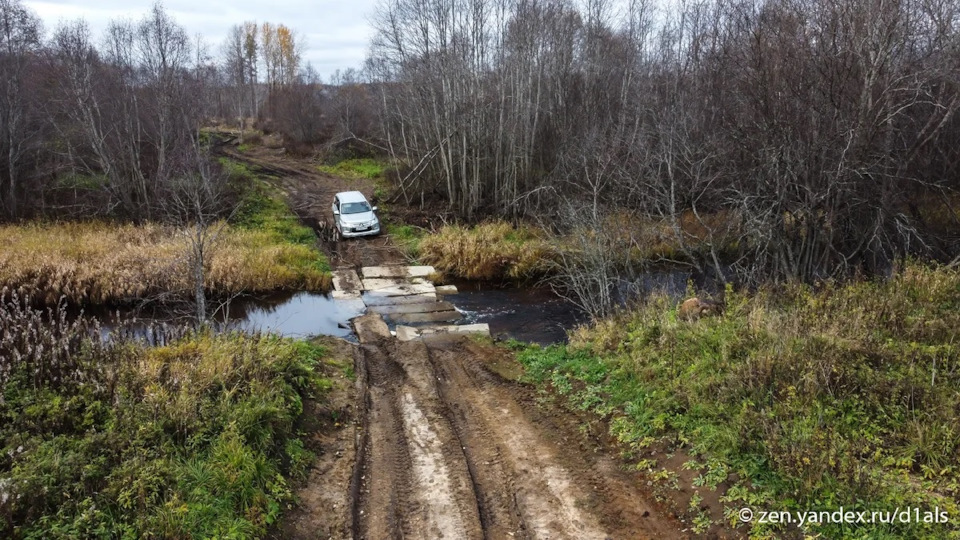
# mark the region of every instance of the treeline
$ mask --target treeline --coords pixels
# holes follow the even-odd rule
[[[293,144],[326,141],[342,133],[364,132],[372,122],[355,112],[357,102],[367,99],[353,72],[339,78],[340,88],[321,85],[317,74],[301,62],[302,40],[286,25],[246,23],[235,27],[216,53],[198,36],[193,38],[157,3],[140,21],[112,21],[102,36],[94,36],[83,20],[63,23],[47,34],[37,16],[19,0],[0,0],[0,215],[0,219],[12,220],[44,215],[58,218],[110,216],[138,221],[164,219],[170,214],[183,219],[185,200],[202,202],[204,214],[225,196],[225,176],[209,158],[209,138],[200,129],[211,122],[249,128],[251,124],[282,132]]]
[[[897,259],[910,255],[952,259],[960,250],[957,188],[960,145],[960,16],[956,3],[939,0],[712,0],[669,2],[589,0],[385,0],[375,18],[376,34],[367,67],[379,85],[385,145],[411,168],[400,186],[410,201],[436,193],[467,218],[485,215],[540,216],[558,230],[589,230],[595,246],[631,246],[598,239],[606,233],[641,240],[631,232],[638,223],[656,226],[678,247],[669,257],[744,280],[817,279],[888,270]],[[607,253],[603,265],[627,260]],[[636,219],[622,219],[625,208]]]

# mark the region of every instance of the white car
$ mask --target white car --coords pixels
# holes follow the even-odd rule
[[[375,235],[380,234],[380,223],[376,213],[377,207],[372,207],[362,193],[358,191],[336,193],[332,208],[336,229],[340,236],[345,238]]]

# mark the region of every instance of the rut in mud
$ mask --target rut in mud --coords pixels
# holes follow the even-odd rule
[[[567,426],[538,407],[531,391],[490,371],[487,366],[500,351],[462,336],[442,335],[406,342],[394,340],[378,315],[367,315],[355,321],[361,338],[359,386],[364,395],[361,414],[350,535],[356,538],[663,538],[680,537],[678,522],[660,517],[640,489],[640,477],[620,470],[613,459],[589,446],[572,426]]]

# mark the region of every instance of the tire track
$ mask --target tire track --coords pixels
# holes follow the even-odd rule
[[[446,538],[467,539],[483,537],[474,491],[462,450],[443,415],[424,346],[420,343],[402,344],[384,336],[382,328],[375,331],[359,331],[365,371],[369,377],[366,394],[367,435],[358,456],[362,462],[361,487],[354,515],[356,519],[355,531],[358,538]],[[379,316],[367,315],[356,320],[355,325],[384,326]]]
[[[439,336],[427,341],[431,364],[438,376],[440,393],[449,411],[448,415],[465,448],[464,453],[473,471],[478,500],[487,518],[484,524],[487,537],[564,538],[682,538],[678,524],[668,519],[650,519],[653,508],[637,487],[636,478],[627,478],[606,455],[571,446],[569,440],[582,440],[575,426],[565,425],[562,418],[548,412],[540,412],[529,389],[504,379],[485,368],[491,357],[502,353],[496,348],[479,345],[461,337]]]

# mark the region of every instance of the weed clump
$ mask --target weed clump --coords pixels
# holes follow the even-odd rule
[[[74,222],[0,226],[0,236],[6,239],[6,247],[0,254],[0,287],[8,287],[47,305],[54,305],[62,298],[73,304],[116,304],[161,294],[187,295],[191,290],[189,260],[190,249],[189,230],[158,224],[131,225],[102,222]],[[238,206],[228,223],[214,224],[213,229],[222,230],[212,248],[206,283],[209,294],[223,296],[241,293],[261,293],[284,289],[329,290],[331,283],[329,262],[318,248],[316,235],[310,228],[302,225],[277,191],[258,179],[245,165],[222,158],[221,163],[242,196]]]
[[[370,158],[355,158],[340,161],[332,165],[321,165],[317,168],[322,172],[336,176],[354,179],[377,179],[382,177],[388,169],[388,165],[382,160]]]
[[[8,243],[0,255],[0,286],[8,287],[48,305],[53,305],[62,297],[72,304],[116,304],[161,293],[186,293],[190,291],[187,231],[156,224],[134,225],[91,222],[79,223],[15,225],[0,226],[0,233]],[[228,225],[216,246],[208,269],[207,288],[213,295],[228,295],[243,292],[253,293],[298,288],[325,291],[329,284],[328,265],[325,258],[313,246],[303,242],[293,242],[274,230],[260,230]]]
[[[425,230],[409,225],[397,225],[389,223],[386,226],[385,231],[404,252],[410,259],[417,259],[420,255],[420,244],[425,235]]]

